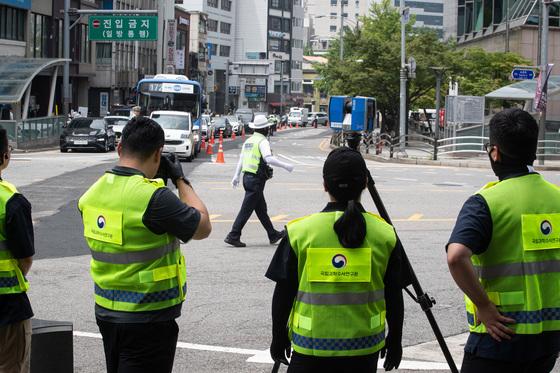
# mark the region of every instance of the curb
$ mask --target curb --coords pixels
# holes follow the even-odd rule
[[[391,163],[400,164],[419,165],[441,167],[477,168],[478,169],[491,169],[490,164],[482,161],[478,161],[466,159],[458,160],[438,160],[436,161],[428,159],[416,158],[386,158],[378,155],[368,154],[364,154],[364,158],[382,163]],[[538,171],[560,171],[560,165],[555,166],[539,165],[535,165],[534,169]],[[329,148],[333,149],[337,147],[331,144]]]

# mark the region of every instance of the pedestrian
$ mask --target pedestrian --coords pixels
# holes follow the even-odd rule
[[[470,334],[464,349],[462,372],[529,372],[533,373],[550,372],[554,367],[560,348],[560,248],[558,232],[560,228],[560,188],[546,181],[531,167],[536,157],[539,128],[534,118],[527,112],[520,109],[507,109],[495,115],[490,122],[489,143],[485,145],[492,169],[499,180],[488,184],[466,201],[461,210],[447,246],[447,259],[451,275],[464,293]]]
[[[369,174],[361,153],[345,147],[332,150],[323,167],[324,188],[331,200],[322,211],[288,223],[286,237],[281,241],[265,276],[276,282],[272,304],[272,341],[270,350],[273,360],[286,364],[291,354],[288,372],[356,373],[375,372],[379,355],[386,356],[384,366],[387,371],[399,367],[402,354],[401,340],[404,313],[402,292],[403,282],[401,267],[403,250],[393,227],[378,216],[365,211],[360,201]],[[385,339],[386,323],[389,327],[389,333]]]
[[[131,119],[136,117],[140,117],[141,115],[141,107],[139,106],[134,106],[132,109],[132,114]]]
[[[97,324],[102,335],[108,372],[171,372],[178,335],[178,327],[175,319],[181,315],[181,308],[186,295],[186,279],[185,260],[180,250],[180,240],[184,242],[207,238],[211,230],[208,211],[184,175],[182,167],[177,158],[162,156],[164,141],[164,130],[154,121],[146,117],[131,119],[125,127],[118,148],[119,164],[103,175],[80,199],[78,205],[84,224],[84,234],[92,255],[91,266],[95,297],[95,313]],[[161,179],[152,179],[161,167],[178,189],[179,197],[166,187]]]
[[[271,147],[267,138],[272,124],[267,119],[265,115],[257,115],[254,120],[248,126],[255,131],[244,143],[234,176],[231,183],[233,187],[237,187],[240,181],[240,174],[243,173],[243,185],[245,193],[241,208],[234,222],[231,230],[224,240],[227,244],[237,247],[246,247],[245,243],[240,240],[242,231],[249,218],[254,210],[266,231],[271,244],[278,242],[284,235],[285,231],[276,231],[268,215],[264,191],[266,181],[272,177],[272,166],[277,166],[283,168],[289,172],[293,171],[293,165],[281,161],[272,155]]]
[[[34,237],[30,203],[13,185],[2,179],[2,173],[10,164],[12,147],[8,145],[8,137],[5,129],[0,128],[0,270],[0,373],[24,373],[30,371],[31,327],[32,308],[26,292],[29,288],[29,284],[26,278],[32,265],[32,258],[35,253],[34,244]]]

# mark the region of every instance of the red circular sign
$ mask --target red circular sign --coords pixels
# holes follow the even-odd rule
[[[94,19],[92,23],[94,28],[99,28],[100,24],[100,21],[96,19],[95,21]]]

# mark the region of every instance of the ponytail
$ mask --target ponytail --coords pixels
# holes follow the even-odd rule
[[[354,200],[349,200],[343,214],[334,224],[334,229],[342,246],[349,248],[357,248],[361,246],[366,236],[366,221],[356,201]]]

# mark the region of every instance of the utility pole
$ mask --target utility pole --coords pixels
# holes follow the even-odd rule
[[[284,108],[283,110],[284,102],[284,92],[283,88],[284,84],[283,83],[283,79],[284,61],[282,60],[280,60],[281,67],[280,76],[280,112],[281,120],[284,113]]]
[[[346,0],[339,0],[340,2],[340,28],[339,32],[340,36],[340,61],[343,61],[344,57],[344,42],[343,38],[344,18],[344,1]]]
[[[406,57],[405,40],[406,19],[405,14],[407,11],[405,8],[405,0],[400,0],[401,28],[401,58],[400,81],[400,104],[399,127],[399,137],[405,136],[407,115],[406,110],[406,97],[407,75]],[[405,148],[406,142],[404,138],[399,138],[399,149],[401,152],[405,152]]]
[[[510,0],[506,0],[506,31],[505,38],[506,36],[505,45],[505,51],[506,53],[510,51],[510,4]]]
[[[225,91],[225,103],[224,114],[228,115],[229,105],[229,80],[230,68],[230,64],[229,57],[226,62],[226,67],[225,86],[226,84]]]
[[[551,2],[550,0],[542,0],[542,19],[541,56],[541,81],[543,85],[541,94],[548,99],[547,94],[547,87],[546,80],[548,69],[548,45],[549,23],[549,6]],[[538,139],[540,143],[540,146],[544,147],[545,134],[546,126],[545,128],[546,114],[546,103],[542,110],[539,123],[539,132]],[[538,165],[544,165],[545,160],[544,149],[538,157]]]
[[[70,53],[70,45],[69,41],[70,33],[70,21],[69,16],[70,0],[64,0],[64,13],[63,20],[64,24],[63,31],[63,56],[66,60],[63,67],[63,112],[66,121],[69,111],[69,105],[71,101],[70,94],[69,77],[70,61],[69,63]]]
[[[436,75],[436,117],[435,121],[434,142],[434,160],[437,160],[437,150],[438,150],[437,146],[439,137],[440,125],[441,96],[441,84],[443,76],[444,71],[444,67],[430,67]]]

